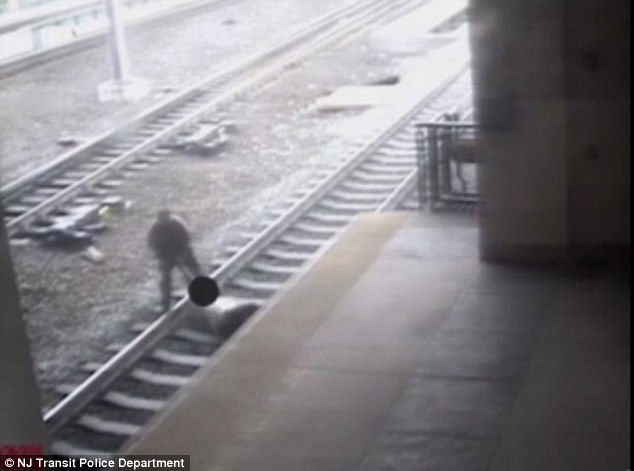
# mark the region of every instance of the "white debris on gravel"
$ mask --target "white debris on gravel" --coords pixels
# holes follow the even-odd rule
[[[103,263],[106,258],[105,254],[103,252],[92,246],[87,248],[81,253],[82,257],[96,264]]]

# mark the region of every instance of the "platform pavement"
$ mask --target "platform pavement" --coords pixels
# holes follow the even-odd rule
[[[477,228],[473,216],[421,216],[409,212],[361,216],[321,258],[257,315],[177,397],[173,404],[122,450],[128,454],[190,454],[192,470],[382,470],[415,471],[625,470],[630,465],[630,386],[629,283],[607,276],[488,265],[477,261]]]

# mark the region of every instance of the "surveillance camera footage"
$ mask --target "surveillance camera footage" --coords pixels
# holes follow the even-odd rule
[[[630,470],[630,2],[590,0],[189,0],[0,0],[0,412],[0,469],[158,469],[266,471],[395,471]]]

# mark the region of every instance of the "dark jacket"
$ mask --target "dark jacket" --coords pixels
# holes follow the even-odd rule
[[[159,259],[183,257],[190,249],[191,237],[182,220],[174,215],[169,215],[160,218],[154,223],[150,230],[148,237],[148,241],[149,245]]]

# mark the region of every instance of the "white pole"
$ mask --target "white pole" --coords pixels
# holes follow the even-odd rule
[[[106,0],[106,10],[109,22],[109,37],[110,51],[113,68],[114,79],[118,81],[125,80],[129,75],[127,55],[127,51],[125,45],[125,36],[122,21],[119,0]]]

